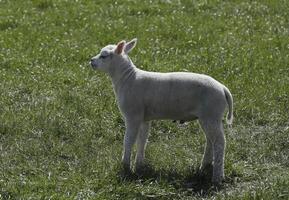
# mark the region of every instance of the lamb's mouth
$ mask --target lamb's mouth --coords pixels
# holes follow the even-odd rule
[[[97,65],[91,61],[89,62],[91,63],[89,63],[92,68],[95,69],[97,68]]]

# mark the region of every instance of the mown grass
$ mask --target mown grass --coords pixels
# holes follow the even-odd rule
[[[284,0],[243,1],[239,0],[227,1],[176,0],[140,1],[61,1],[43,0],[21,1],[1,0],[0,5],[0,167],[0,198],[5,199],[144,199],[288,199],[289,178],[288,173],[289,162],[288,155],[289,132],[288,113],[289,75],[289,2]],[[178,125],[168,121],[154,122],[152,128],[147,151],[147,159],[151,167],[150,171],[142,178],[133,177],[124,180],[121,175],[120,162],[124,125],[116,105],[109,78],[103,74],[93,71],[88,65],[88,60],[105,45],[127,39],[138,37],[138,47],[131,53],[131,58],[139,68],[154,71],[188,71],[209,74],[229,87],[235,99],[235,120],[232,128],[226,127],[227,146],[225,167],[226,179],[221,189],[212,189],[206,178],[199,175],[197,169],[200,163],[204,145],[204,137],[197,123]]]

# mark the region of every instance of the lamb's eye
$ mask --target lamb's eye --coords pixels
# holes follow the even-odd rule
[[[100,57],[100,59],[104,59],[109,56],[107,55],[103,56],[105,55],[100,55],[99,59]]]

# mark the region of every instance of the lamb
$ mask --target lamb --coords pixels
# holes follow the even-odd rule
[[[116,45],[108,45],[101,49],[100,53],[91,59],[90,63],[93,69],[95,69],[106,72],[111,78],[115,95],[117,99],[118,106],[125,122],[126,129],[124,139],[124,147],[122,161],[125,170],[130,171],[131,153],[135,141],[137,144],[136,167],[136,171],[140,171],[144,165],[145,149],[151,120],[157,120],[166,119],[182,121],[190,121],[198,119],[206,137],[206,145],[200,169],[203,170],[213,165],[212,183],[216,184],[220,184],[224,178],[224,162],[225,140],[222,120],[226,107],[228,106],[227,124],[232,124],[233,116],[233,101],[231,93],[225,86],[209,76],[195,73],[181,72],[162,73],[145,71],[137,68],[129,58],[128,54],[136,45],[138,39],[134,39],[129,42],[121,41]]]

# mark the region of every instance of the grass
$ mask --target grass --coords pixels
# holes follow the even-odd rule
[[[243,0],[223,1],[215,0],[209,1],[199,0],[117,1],[60,1],[45,0],[15,1],[1,0],[0,5],[0,184],[0,199],[288,199],[289,191],[288,159],[289,127],[288,101],[289,87],[289,2],[284,0],[265,0],[255,1]],[[117,107],[109,78],[103,74],[93,71],[88,65],[89,59],[108,43],[115,43],[123,39],[129,40],[135,37],[139,38],[137,48],[131,53],[131,58],[139,68],[154,71],[189,71],[209,74],[230,88],[235,100],[235,119],[232,129],[226,127],[227,146],[225,167],[226,179],[222,187],[217,190],[211,187],[206,178],[199,175],[197,169],[200,163],[204,145],[204,137],[197,123],[179,125],[168,121],[154,122],[152,128],[147,151],[147,159],[151,166],[149,172],[139,179],[133,175],[129,180],[121,177],[120,163],[124,125]]]

